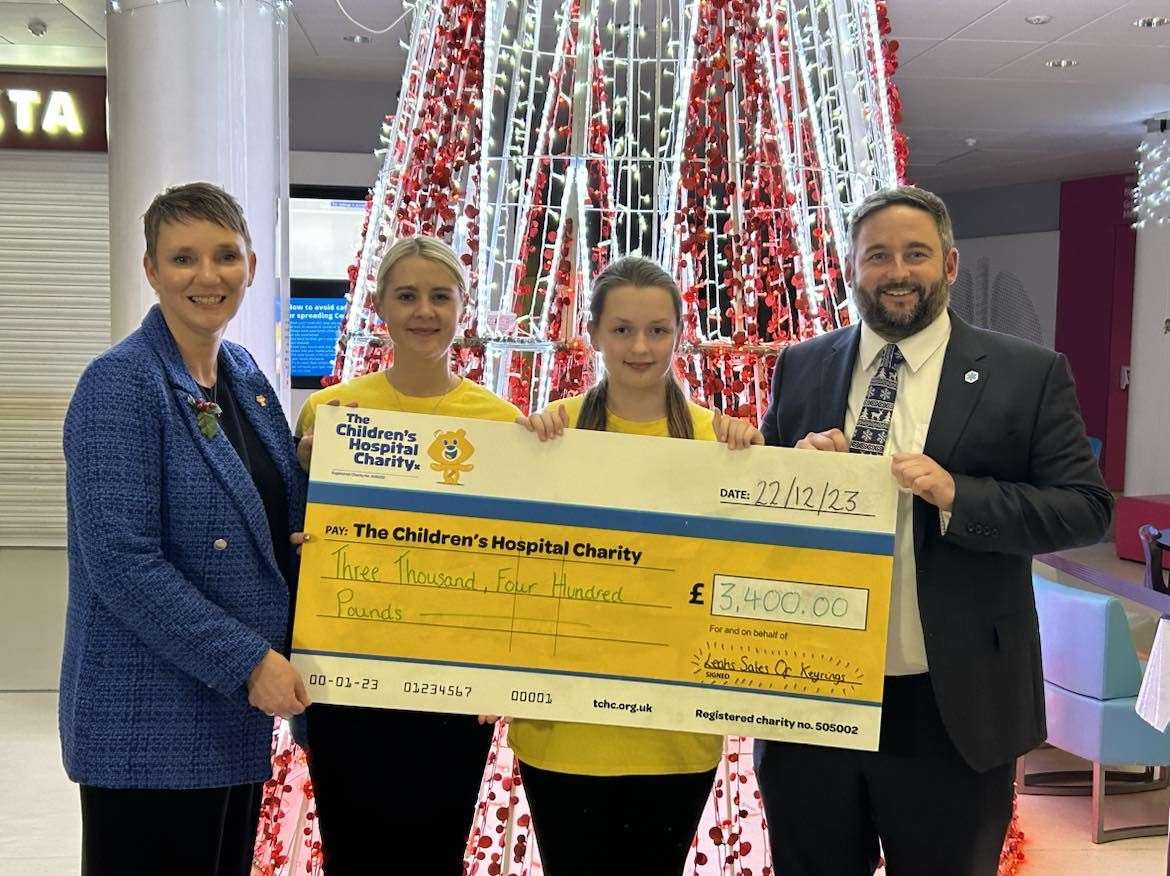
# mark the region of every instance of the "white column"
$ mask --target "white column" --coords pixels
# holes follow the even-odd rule
[[[1170,327],[1170,137],[1165,120],[1155,118],[1147,121],[1148,132],[1139,150],[1139,169],[1135,266],[1125,481],[1125,494],[1132,495],[1170,493]]]
[[[1136,247],[1127,438],[1125,489],[1126,495],[1170,494],[1170,331],[1170,244],[1170,221],[1160,225],[1155,221],[1138,230]]]
[[[275,386],[287,410],[289,394],[287,229],[288,183],[287,4],[280,0],[120,0],[110,3],[107,22],[112,328],[114,342],[133,331],[157,298],[143,275],[143,214],[153,197],[168,186],[195,181],[214,182],[235,196],[243,205],[258,263],[255,280],[226,336],[247,348]]]

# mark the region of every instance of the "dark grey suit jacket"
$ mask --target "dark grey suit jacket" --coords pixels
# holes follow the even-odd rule
[[[1065,356],[1011,336],[972,327],[951,314],[952,327],[924,452],[954,476],[957,494],[947,532],[941,534],[937,509],[918,497],[914,501],[914,535],[920,612],[932,682],[942,719],[957,749],[975,770],[986,770],[1008,762],[1042,742],[1046,735],[1040,646],[1031,579],[1032,555],[1098,542],[1105,533],[1113,504],[1088,443]],[[860,339],[860,326],[851,326],[784,349],[774,371],[771,403],[761,426],[768,445],[791,447],[809,432],[843,428],[850,385]],[[977,372],[978,379],[968,382],[967,372]]]

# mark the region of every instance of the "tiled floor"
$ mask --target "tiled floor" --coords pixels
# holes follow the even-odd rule
[[[47,693],[0,693],[0,876],[62,876],[79,872],[79,821],[76,791],[61,769],[56,726],[56,694]],[[1127,840],[1095,847],[1089,840],[1089,802],[1087,798],[1025,796],[1020,799],[1020,823],[1027,836],[1024,876],[1166,876],[1167,837]],[[1118,820],[1147,822],[1165,818],[1170,802],[1170,791],[1111,798],[1109,827]],[[1065,767],[1058,752],[1044,751],[1034,754],[1029,769],[1049,769]]]
[[[77,789],[65,776],[61,763],[57,729],[55,693],[0,693],[0,843],[0,873],[4,876],[60,876],[79,873],[80,847],[80,817]]]
[[[1095,846],[1089,839],[1091,814],[1089,797],[1025,796],[1019,798],[1020,825],[1026,836],[1025,850],[1027,857],[1021,876],[1167,876],[1167,837],[1163,836],[1117,841]],[[1170,789],[1161,791],[1108,797],[1106,808],[1106,828],[1131,824],[1147,824],[1165,821],[1170,803]],[[1035,752],[1028,759],[1028,771],[1084,768],[1085,764],[1061,752],[1049,749]]]

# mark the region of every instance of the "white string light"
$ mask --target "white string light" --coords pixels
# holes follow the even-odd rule
[[[337,7],[344,17],[357,27],[362,30],[374,35],[382,35],[389,32],[414,12],[413,5],[404,3],[404,13],[384,28],[378,29],[371,28],[355,19],[345,8],[341,0],[335,0]]]
[[[1170,221],[1170,132],[1154,131],[1147,135],[1138,148],[1138,158],[1137,162],[1138,178],[1134,191],[1134,227],[1140,229],[1150,224],[1165,225]]]

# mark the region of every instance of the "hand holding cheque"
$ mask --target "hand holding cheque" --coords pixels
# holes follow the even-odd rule
[[[853,454],[829,457],[770,447],[737,454],[714,442],[648,442],[617,434],[575,429],[548,443],[536,442],[508,424],[371,410],[321,407],[318,414],[293,651],[314,701],[726,733],[858,748],[876,748],[880,716],[896,490],[887,460]]]
[[[947,513],[952,510],[955,496],[954,478],[934,460],[922,453],[899,453],[892,456],[891,470],[899,487],[906,489]],[[841,429],[832,429],[824,432],[810,432],[794,446],[798,449],[810,449],[843,453],[848,451],[848,441]]]

